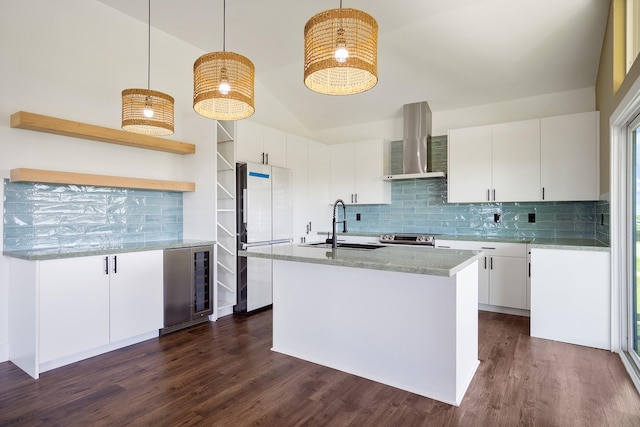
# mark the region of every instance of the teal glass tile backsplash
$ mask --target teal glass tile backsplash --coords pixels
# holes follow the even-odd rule
[[[58,185],[38,183],[13,183],[4,179],[3,250],[21,250],[99,246],[112,247],[128,243],[142,243],[166,240],[181,239],[183,232],[183,195],[179,192],[157,191],[71,185]]]
[[[444,234],[461,236],[532,237],[567,238],[596,238],[596,202],[487,203],[477,204],[447,204],[446,179],[431,179],[429,180],[392,181],[392,199],[390,205],[351,205],[347,207],[347,219],[349,232],[379,232]],[[529,222],[529,213],[535,214],[535,222]],[[494,214],[500,214],[499,222],[494,221]],[[355,221],[358,213],[362,216],[360,221]]]
[[[353,232],[445,234],[463,236],[510,237],[581,238],[596,239],[609,244],[609,204],[603,201],[565,202],[493,203],[469,204],[447,204],[447,179],[391,181],[392,192],[390,205],[351,205],[347,207],[348,230]],[[430,138],[428,149],[430,155],[429,170],[446,172],[446,135]],[[402,143],[394,140],[391,144],[392,174],[402,173]],[[535,222],[529,222],[529,214],[535,214]],[[495,222],[494,214],[500,214],[500,222]],[[360,221],[356,221],[356,214],[360,214]]]

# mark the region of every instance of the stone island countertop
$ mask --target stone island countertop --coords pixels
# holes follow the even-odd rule
[[[302,244],[293,244],[289,245],[267,246],[249,248],[237,251],[239,256],[274,259],[288,261],[359,268],[419,274],[450,277],[481,257],[483,252],[479,251],[432,248],[397,247],[388,247],[384,246],[376,249],[334,249]]]

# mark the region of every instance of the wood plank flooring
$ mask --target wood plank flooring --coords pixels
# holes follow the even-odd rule
[[[0,426],[139,426],[527,426],[640,426],[640,398],[624,369],[618,355],[610,352],[529,337],[529,318],[484,312],[479,313],[479,357],[481,364],[460,407],[455,407],[367,380],[270,351],[271,343],[271,310],[249,316],[224,318],[44,373],[38,381],[32,379],[9,362],[0,363]]]

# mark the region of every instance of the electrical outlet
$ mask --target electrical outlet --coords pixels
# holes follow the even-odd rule
[[[534,213],[529,213],[528,216],[528,222],[531,223],[535,223],[536,221],[536,214]]]
[[[498,213],[494,213],[494,222],[497,223],[501,221],[501,215]]]
[[[356,221],[360,221],[361,219],[361,215],[362,214],[358,213],[356,215]]]

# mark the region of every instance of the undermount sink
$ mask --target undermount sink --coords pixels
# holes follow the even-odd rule
[[[358,243],[338,242],[337,244],[337,248],[344,249],[360,249],[369,250],[376,249],[384,247],[383,245],[371,244],[362,243]],[[301,246],[309,246],[323,248],[332,248],[331,243],[321,242],[305,244]]]

